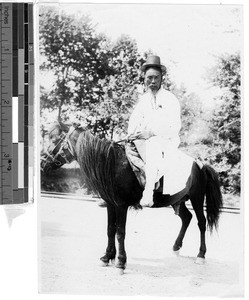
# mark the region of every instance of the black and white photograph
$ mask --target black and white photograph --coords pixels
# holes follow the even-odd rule
[[[39,3],[37,16],[39,52],[39,88],[39,150],[40,196],[37,204],[38,236],[38,288],[40,294],[72,294],[102,296],[218,297],[244,297],[244,207],[242,178],[243,164],[242,156],[243,76],[243,4],[199,4],[107,3]]]

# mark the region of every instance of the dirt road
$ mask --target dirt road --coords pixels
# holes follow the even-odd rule
[[[243,266],[243,226],[241,214],[222,214],[218,233],[207,234],[207,247],[206,262],[203,266],[194,263],[199,247],[199,232],[196,218],[194,217],[187,232],[182,250],[179,257],[175,257],[171,250],[175,239],[180,228],[180,220],[170,208],[152,209],[148,208],[138,212],[131,209],[128,214],[126,242],[126,249],[128,258],[127,267],[124,275],[120,276],[116,268],[112,266],[106,267],[101,266],[99,259],[104,253],[107,241],[106,232],[106,209],[100,207],[94,202],[48,198],[41,197],[39,208],[40,232],[40,250],[39,261],[40,269],[39,288],[41,293],[87,294],[96,295],[123,295],[182,296],[227,296],[231,297],[243,295],[243,282],[242,278]]]

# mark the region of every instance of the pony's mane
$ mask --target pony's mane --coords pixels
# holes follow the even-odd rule
[[[89,131],[85,131],[80,134],[76,147],[77,160],[79,164],[86,181],[86,184],[96,193],[107,202],[112,204],[117,205],[115,201],[115,187],[114,183],[115,177],[115,151],[114,142],[103,139],[93,135]]]

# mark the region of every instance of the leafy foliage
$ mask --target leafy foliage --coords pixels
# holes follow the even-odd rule
[[[141,91],[143,78],[140,69],[147,56],[153,54],[151,50],[141,55],[138,51],[136,41],[127,35],[122,35],[114,42],[104,35],[97,32],[97,27],[88,16],[82,16],[77,18],[62,11],[58,12],[52,7],[42,7],[40,13],[40,49],[41,59],[40,66],[41,72],[51,72],[54,83],[51,90],[47,91],[41,85],[41,101],[42,135],[46,134],[46,125],[51,118],[60,119],[64,121],[84,122],[87,127],[100,136],[113,139],[120,138],[125,135],[131,111],[137,101],[138,95]],[[162,85],[174,93],[180,101],[182,110],[182,117],[181,146],[194,156],[200,157],[213,165],[220,174],[222,186],[226,192],[240,193],[240,157],[241,153],[240,118],[240,54],[218,56],[216,66],[209,71],[208,78],[212,86],[218,86],[222,91],[221,96],[217,97],[215,110],[208,115],[203,109],[199,97],[193,93],[189,93],[184,86],[177,88],[167,75]],[[43,148],[47,147],[43,139]]]
[[[42,92],[42,98],[46,98],[49,101],[42,101],[42,108],[49,107],[58,107],[58,118],[67,118],[74,112],[79,121],[82,119],[86,120],[88,127],[103,136],[113,137],[114,131],[118,132],[122,132],[127,123],[129,109],[133,106],[137,99],[136,85],[141,81],[139,69],[144,60],[138,53],[136,42],[128,36],[122,36],[115,43],[111,43],[109,39],[102,34],[97,34],[95,28],[89,17],[85,16],[77,19],[62,12],[60,15],[52,9],[46,9],[41,12],[40,33],[40,51],[45,59],[41,66],[41,70],[52,70],[56,78],[54,88],[47,95]]]
[[[172,83],[170,87],[172,91],[180,101],[181,111],[182,128],[180,132],[181,142],[181,146],[184,147],[190,146],[190,145],[195,143],[198,138],[199,140],[203,129],[202,123],[205,122],[202,118],[203,118],[202,104],[198,96],[194,93],[188,93],[187,89],[183,85],[179,88],[176,88]]]
[[[220,57],[218,58],[216,67],[210,70],[210,81],[215,85],[220,87],[223,92],[216,100],[217,102],[217,106],[214,111],[210,120],[210,133],[212,137],[211,142],[213,149],[211,156],[211,162],[215,164],[220,172],[222,184],[225,190],[235,193],[240,193],[240,178],[241,156],[241,92],[240,88],[241,84],[240,65],[240,54],[234,54]]]

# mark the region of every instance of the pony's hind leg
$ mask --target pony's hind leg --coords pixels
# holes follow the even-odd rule
[[[194,199],[191,199],[192,205],[196,215],[198,221],[198,225],[200,232],[200,245],[199,252],[197,256],[196,263],[199,264],[203,264],[205,261],[205,256],[207,248],[206,247],[205,237],[206,231],[206,220],[203,208],[204,196],[203,199],[198,198]]]
[[[107,209],[108,223],[107,228],[108,244],[107,246],[105,255],[99,259],[103,262],[104,267],[108,265],[110,260],[113,262],[114,262],[116,256],[115,237],[117,228],[116,219],[116,214],[115,207],[109,204],[107,204]]]
[[[173,249],[174,253],[177,255],[179,254],[179,250],[182,246],[183,239],[185,235],[187,229],[189,225],[192,218],[192,214],[191,213],[186,206],[184,200],[180,205],[179,210],[179,214],[178,214],[182,221],[182,225],[180,231],[176,240],[174,244]]]

